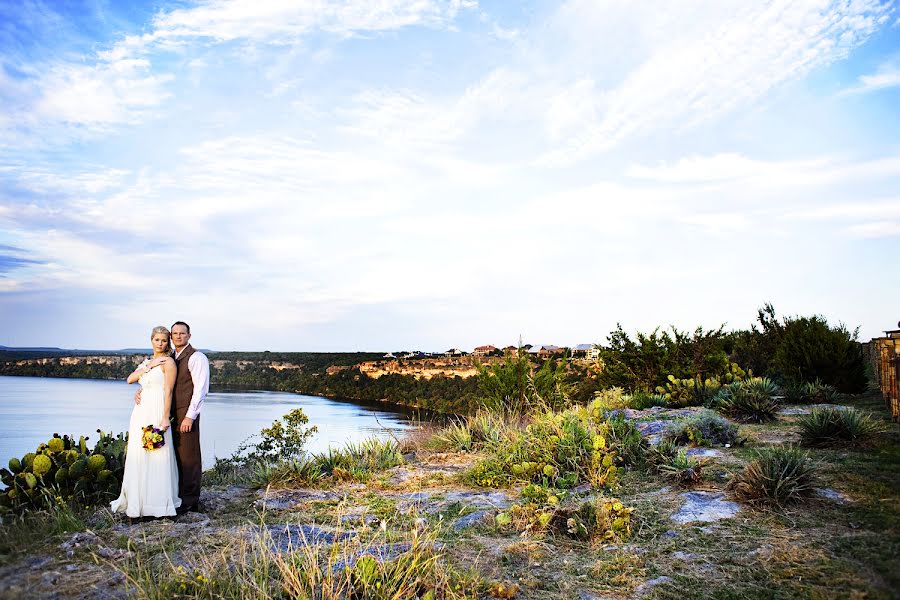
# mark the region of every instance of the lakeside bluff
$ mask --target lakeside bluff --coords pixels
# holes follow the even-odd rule
[[[0,471],[0,596],[28,598],[189,598],[444,599],[821,598],[842,597],[897,598],[900,588],[900,440],[896,410],[900,330],[861,345],[850,332],[819,317],[777,319],[767,306],[751,331],[656,331],[631,337],[619,327],[594,357],[538,356],[517,350],[500,356],[385,358],[383,354],[210,353],[220,384],[392,401],[455,413],[457,417],[417,429],[402,439],[370,440],[310,455],[303,447],[315,425],[298,408],[261,431],[257,439],[204,473],[203,511],[173,518],[130,523],[102,508],[115,482],[123,438],[106,435],[93,448],[80,440],[54,437]],[[4,356],[2,374],[103,377],[130,367],[126,356]]]

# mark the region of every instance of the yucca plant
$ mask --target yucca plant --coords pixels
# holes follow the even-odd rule
[[[460,419],[451,423],[436,433],[433,439],[436,446],[441,449],[462,452],[468,452],[473,449],[474,442],[472,433],[468,421]]]
[[[810,414],[802,416],[798,419],[798,423],[803,443],[812,446],[821,446],[844,443],[857,444],[867,441],[879,432],[881,427],[871,416],[851,408],[844,409],[831,407],[817,407],[812,410]]]
[[[737,385],[728,386],[727,395],[720,404],[720,410],[736,419],[747,422],[755,422],[759,423],[774,420],[781,405],[779,400],[776,396],[777,386],[767,378],[755,378],[751,380],[744,381]]]
[[[745,502],[774,504],[779,506],[803,500],[814,494],[817,467],[806,452],[791,446],[760,449],[753,461],[734,477],[728,487],[737,498]]]

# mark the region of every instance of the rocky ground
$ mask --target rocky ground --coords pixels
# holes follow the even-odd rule
[[[269,544],[275,552],[287,553],[310,544],[363,540],[343,560],[352,561],[365,554],[385,561],[409,549],[409,540],[425,534],[451,564],[478,574],[486,582],[501,582],[519,598],[597,599],[711,597],[817,597],[900,598],[898,522],[897,439],[880,450],[827,450],[816,455],[823,465],[817,499],[787,510],[758,510],[731,500],[725,490],[729,478],[752,458],[752,447],[797,441],[793,420],[810,407],[790,406],[774,424],[741,427],[747,445],[730,448],[696,448],[691,452],[708,460],[702,481],[690,488],[675,487],[654,476],[630,472],[617,490],[604,492],[635,508],[635,530],[626,542],[579,541],[560,534],[524,535],[497,527],[493,517],[519,499],[519,489],[478,489],[462,484],[460,476],[477,458],[467,454],[421,452],[408,455],[406,463],[364,483],[339,483],[310,488],[256,490],[238,485],[206,489],[201,500],[204,512],[134,524],[100,511],[88,520],[86,530],[62,535],[3,556],[0,565],[0,598],[122,598],[138,595],[150,573],[163,570],[210,577],[257,544]],[[670,410],[627,411],[647,437],[658,436],[671,421],[699,409]],[[563,502],[578,503],[602,493],[582,486]]]

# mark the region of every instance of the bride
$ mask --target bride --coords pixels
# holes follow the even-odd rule
[[[112,512],[125,512],[129,518],[174,516],[181,503],[178,493],[177,468],[169,422],[173,388],[176,376],[176,363],[171,357],[170,331],[162,325],[152,329],[151,339],[154,355],[140,364],[127,378],[129,385],[139,381],[142,389],[140,404],[135,404],[130,420],[124,473],[120,497],[110,504]],[[145,449],[142,442],[144,427],[150,425],[162,431],[164,446],[153,449]]]

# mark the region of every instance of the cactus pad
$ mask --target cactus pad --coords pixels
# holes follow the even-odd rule
[[[49,472],[52,466],[52,460],[47,456],[43,454],[36,456],[33,462],[32,469],[35,476],[42,476],[48,472]]]

